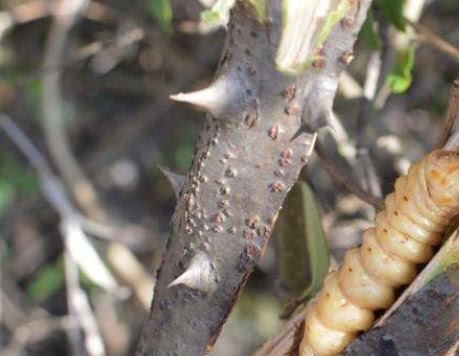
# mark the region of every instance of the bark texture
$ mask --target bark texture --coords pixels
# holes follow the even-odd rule
[[[300,170],[307,161],[314,143],[314,135],[305,133],[297,135],[304,122],[311,128],[317,128],[325,123],[330,112],[338,83],[339,74],[351,58],[352,48],[369,6],[370,0],[350,1],[352,6],[345,18],[334,28],[325,45],[320,51],[322,58],[301,76],[288,76],[274,69],[274,60],[281,33],[281,0],[268,0],[268,23],[260,25],[252,7],[238,1],[232,11],[223,54],[215,83],[201,92],[175,96],[176,100],[187,101],[205,108],[209,113],[196,145],[193,162],[180,194],[171,225],[171,231],[160,271],[150,314],[143,331],[136,356],[199,356],[211,348],[254,266],[263,253],[285,196],[296,180]]]

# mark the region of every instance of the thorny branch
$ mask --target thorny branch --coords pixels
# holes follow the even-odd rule
[[[320,52],[322,56],[302,75],[292,76],[277,71],[274,65],[281,29],[281,16],[280,1],[266,1],[269,23],[261,24],[253,9],[246,2],[238,1],[232,11],[224,49],[216,80],[210,87],[194,93],[175,95],[174,100],[192,103],[206,110],[209,114],[196,146],[193,163],[182,188],[172,222],[172,231],[158,276],[152,308],[136,355],[180,355],[199,356],[211,349],[227,317],[243,288],[251,271],[264,251],[284,198],[306,162],[314,144],[315,135],[305,134],[297,135],[303,122],[316,129],[329,117],[340,74],[351,58],[353,44],[365,17],[370,1],[349,1],[350,7],[345,16],[333,29]]]

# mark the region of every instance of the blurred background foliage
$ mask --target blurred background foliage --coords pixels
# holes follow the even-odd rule
[[[129,282],[109,259],[110,243],[118,242],[129,249],[152,284],[175,204],[174,193],[156,166],[162,165],[184,175],[191,163],[195,141],[203,123],[203,114],[181,104],[170,103],[169,94],[202,88],[212,80],[223,45],[225,24],[231,0],[92,0],[70,32],[60,68],[43,68],[42,61],[52,19],[50,15],[55,2],[43,0],[0,0],[0,111],[13,119],[56,168],[49,154],[44,133],[42,111],[45,76],[56,71],[61,72],[62,118],[68,138],[68,146],[94,186],[109,221],[119,227],[108,239],[90,230],[90,240],[120,284],[132,290],[129,296],[109,292],[95,285],[88,276],[80,275],[81,286],[89,295],[95,318],[104,341],[107,355],[132,355],[147,309],[135,291],[141,279]],[[390,192],[395,177],[406,171],[411,161],[419,158],[432,147],[444,116],[451,84],[458,74],[458,58],[437,48],[434,43],[414,34],[402,11],[409,1],[376,0],[355,50],[355,58],[341,84],[335,105],[335,113],[345,131],[330,141],[330,154],[338,167],[359,166],[355,153],[362,147],[368,150],[382,192]],[[0,353],[7,355],[71,355],[70,335],[74,327],[64,318],[68,313],[68,291],[59,216],[43,197],[38,176],[4,132],[0,132],[0,254],[1,278]],[[253,275],[212,354],[222,356],[248,355],[281,326],[279,316],[286,301],[296,296],[285,290],[278,272],[287,261],[276,259],[276,241],[287,231],[273,236],[266,253]],[[359,242],[361,229],[371,224],[375,210],[329,178],[320,159],[314,155],[302,176],[310,183],[322,215],[316,222],[323,225],[333,259],[339,262],[345,249]],[[459,2],[455,0],[426,0],[417,21],[454,47],[459,47]],[[380,58],[376,95],[365,98],[365,86],[373,58]],[[309,259],[310,253],[306,247],[296,258]],[[362,109],[365,100],[373,105],[370,111]],[[129,260],[119,259],[118,264],[127,268]],[[360,183],[357,172],[353,178]],[[307,239],[307,233],[297,238]]]

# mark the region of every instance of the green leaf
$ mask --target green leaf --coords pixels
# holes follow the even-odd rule
[[[304,203],[304,216],[306,228],[305,233],[305,237],[307,241],[308,250],[310,251],[309,256],[309,263],[311,270],[311,275],[312,279],[307,291],[307,296],[314,296],[322,287],[323,281],[328,272],[330,260],[329,259],[329,252],[325,233],[323,229],[322,220],[317,203],[315,199],[314,194],[309,186],[306,182],[299,182]]]
[[[415,56],[415,47],[409,47],[399,51],[394,67],[392,71],[388,76],[387,80],[390,88],[393,93],[399,94],[405,92],[410,86],[412,82],[412,70],[414,66]]]
[[[235,0],[218,0],[212,7],[210,10],[206,10],[201,12],[200,16],[201,20],[209,25],[213,25],[225,22],[229,15],[229,11],[234,4]]]
[[[401,31],[405,31],[406,24],[404,19],[403,10],[405,0],[381,0],[380,3],[381,9],[383,14],[390,23],[394,25],[397,29]]]
[[[329,267],[329,254],[325,235],[319,210],[312,191],[306,182],[300,181],[295,184],[289,193],[280,212],[279,221],[276,227],[276,234],[278,245],[278,253],[279,273],[281,285],[293,294],[293,300],[289,304],[285,316],[293,312],[297,305],[315,295],[321,288]]]
[[[39,270],[35,278],[28,284],[27,289],[27,293],[31,298],[33,300],[37,302],[42,302],[49,298],[53,294],[57,292],[63,286],[64,282],[64,271],[63,266],[62,259],[59,259],[56,263],[47,265]]]
[[[167,32],[170,33],[172,32],[172,25],[173,13],[171,4],[170,0],[147,0],[149,8],[162,28]]]
[[[365,42],[371,49],[375,51],[381,49],[382,45],[382,40],[377,30],[374,15],[372,9],[370,9],[367,16],[366,20],[362,27],[361,34],[362,38]]]
[[[223,21],[224,18],[222,14],[216,11],[210,10],[206,10],[202,12],[201,11],[200,17],[201,21],[202,21],[207,24],[212,25],[220,22]]]

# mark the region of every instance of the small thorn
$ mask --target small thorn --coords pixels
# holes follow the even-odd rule
[[[217,278],[215,269],[209,259],[208,255],[203,252],[198,252],[191,260],[190,264],[186,270],[178,277],[168,285],[168,288],[180,285],[186,286],[190,288],[204,292],[211,295],[217,289]]]
[[[182,190],[185,180],[185,176],[180,175],[173,172],[167,168],[159,165],[156,166],[160,169],[162,173],[167,179],[171,185],[177,199],[178,199],[181,190]]]

